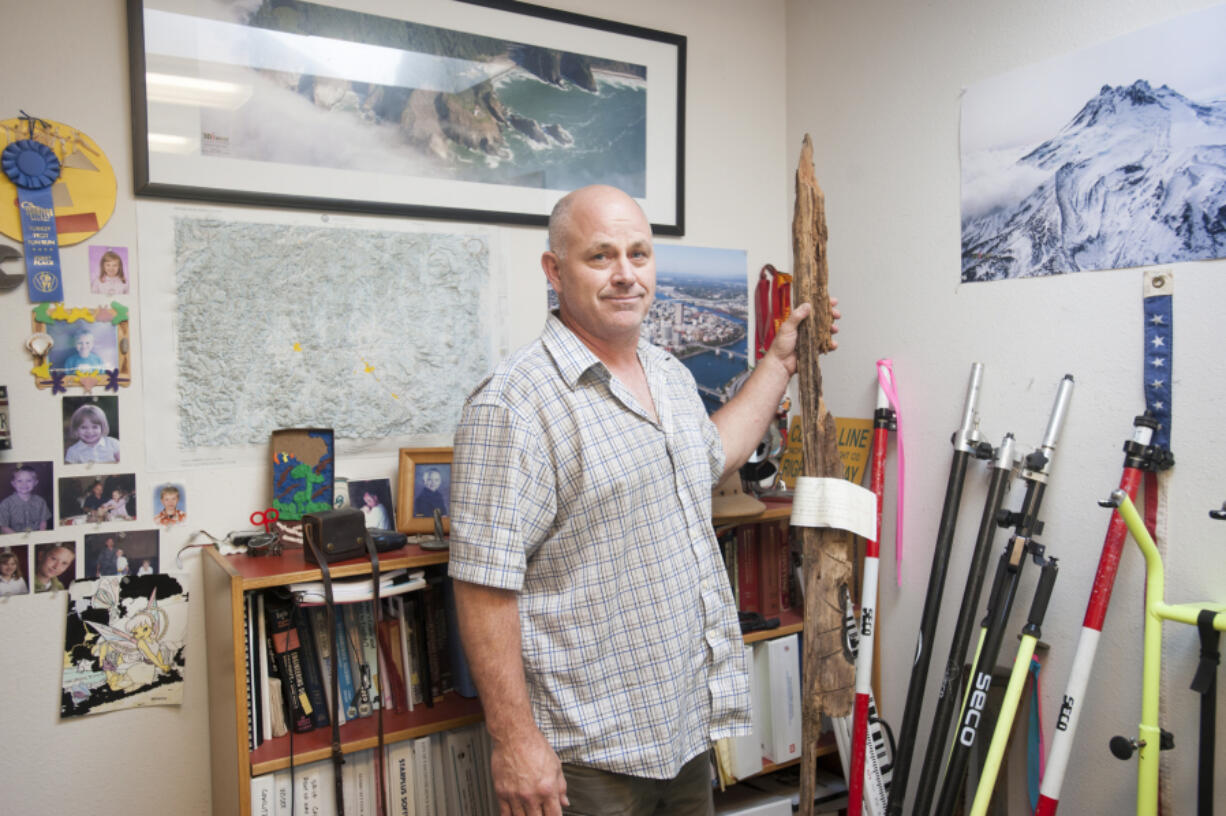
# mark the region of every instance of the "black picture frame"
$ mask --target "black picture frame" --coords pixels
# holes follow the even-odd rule
[[[464,0],[417,5],[408,13],[380,0],[288,0],[312,7],[320,24],[341,14],[345,37],[321,38],[345,55],[334,75],[285,71],[273,40],[304,35],[252,24],[184,14],[175,0],[127,0],[132,114],[134,191],[136,196],[523,225],[543,225],[559,196],[585,183],[612,183],[638,199],[657,235],[684,235],[686,36],[509,0]],[[458,131],[410,155],[389,137],[424,138],[401,118],[375,113],[394,94],[409,111],[409,97],[436,74],[432,64],[461,65],[481,71],[485,78],[455,94],[431,91],[436,118]],[[517,112],[498,98],[472,107],[474,119],[500,109],[503,121],[465,132],[456,107],[480,96],[486,83],[533,64],[537,79],[550,73],[527,55],[540,51],[560,66],[568,54],[598,66],[594,75],[583,68],[525,94],[539,110],[534,117]],[[571,105],[551,105],[550,94],[565,93],[569,102],[611,108],[598,94],[624,92],[625,118],[612,114],[603,131],[569,131],[564,122]],[[443,36],[426,35],[436,53],[430,54],[353,38],[392,37],[378,30],[445,32]],[[335,126],[378,144],[368,151],[355,144],[344,158],[324,156]],[[314,130],[322,85],[337,86],[342,114]],[[285,66],[318,68],[325,57],[292,49]],[[309,161],[267,159],[267,155],[313,152]],[[366,14],[388,22],[389,26],[347,25]],[[430,175],[390,172],[383,168],[415,164]],[[276,115],[282,129],[259,127],[253,122]],[[612,145],[629,144],[630,160],[623,164]],[[464,75],[449,67],[442,70],[444,84]],[[400,54],[393,69],[378,61],[390,52]],[[396,79],[393,86],[370,81],[375,75]],[[427,112],[422,129],[438,123]],[[477,132],[491,136],[471,147]],[[283,119],[283,108],[302,119]],[[419,58],[424,68],[404,68]],[[579,90],[585,80],[598,91]],[[539,157],[550,150],[556,161]]]

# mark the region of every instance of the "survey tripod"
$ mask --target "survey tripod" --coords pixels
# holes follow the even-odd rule
[[[1050,472],[1057,441],[1067,412],[1073,389],[1073,376],[1066,374],[1061,381],[1044,436],[1039,446],[1024,458],[1021,477],[1027,484],[1020,512],[1008,514],[1004,520],[1015,530],[1001,555],[989,597],[987,612],[981,631],[980,646],[971,676],[968,696],[954,734],[954,739],[935,812],[941,816],[951,816],[958,802],[971,751],[980,735],[989,729],[985,718],[986,694],[975,694],[976,689],[985,691],[990,684],[1024,565],[1028,559],[1042,567],[1047,564],[1043,546],[1033,538],[1041,533],[1043,525],[1038,516]]]
[[[1164,569],[1161,555],[1142,518],[1125,490],[1117,489],[1100,505],[1116,509],[1144,555],[1146,566],[1146,582],[1141,717],[1137,738],[1116,737],[1111,740],[1111,750],[1120,759],[1129,759],[1134,752],[1138,755],[1137,816],[1158,816],[1159,751],[1173,745],[1173,737],[1161,729],[1159,723],[1159,704],[1163,621],[1170,621],[1193,625],[1210,623],[1213,630],[1226,632],[1226,602],[1169,604],[1164,599]],[[1201,793],[1198,814],[1205,816],[1212,813],[1212,767],[1208,767],[1208,781],[1205,777],[1205,764],[1201,764]],[[1207,726],[1202,715],[1202,735]],[[1221,511],[1213,511],[1214,518],[1220,518]],[[1208,797],[1204,795],[1206,781],[1209,786]]]

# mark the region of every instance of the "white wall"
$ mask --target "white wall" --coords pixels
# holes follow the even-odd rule
[[[192,614],[185,699],[181,707],[126,711],[61,722],[58,712],[65,595],[51,594],[0,601],[0,623],[7,658],[0,671],[5,703],[0,709],[0,759],[6,782],[0,806],[5,813],[204,814],[211,812],[203,609],[197,553],[185,557],[196,602]],[[745,249],[753,272],[765,263],[787,264],[789,204],[779,186],[787,171],[782,1],[759,3],[629,0],[612,9],[605,3],[575,0],[551,5],[688,35],[687,245]],[[132,194],[125,5],[121,0],[46,0],[29,4],[5,3],[3,23],[8,36],[0,53],[6,119],[20,109],[78,127],[94,139],[110,157],[119,181],[117,211],[96,240],[136,248],[137,216]],[[164,374],[141,366],[139,309],[133,308],[136,372],[133,386],[120,393],[124,471],[136,470],[143,518],[151,514],[148,490],[159,481],[183,481],[189,496],[190,526],[164,535],[160,558],[167,565],[190,531],[201,528],[217,533],[247,527],[246,515],[266,498],[268,475],[261,467],[149,473],[144,465],[142,388]],[[59,397],[34,390],[23,343],[30,330],[30,304],[21,288],[0,297],[0,382],[9,385],[15,446],[0,461],[60,459]],[[507,318],[514,346],[534,338],[544,317],[544,283],[537,262],[545,240],[543,229],[498,228],[513,282]],[[63,252],[68,304],[92,304],[85,276],[88,241]],[[338,461],[338,474],[357,478],[396,477],[392,456]],[[12,544],[80,538],[81,532],[68,528],[26,536]],[[165,274],[167,270],[138,268],[136,278]],[[57,474],[90,472],[84,465]]]
[[[813,134],[817,176],[826,194],[832,290],[843,299],[841,347],[824,368],[826,394],[835,413],[870,415],[875,359],[893,357],[904,411],[908,469],[903,584],[896,589],[892,546],[884,546],[879,634],[883,657],[883,715],[900,723],[951,455],[949,436],[957,428],[971,362],[986,364],[980,413],[987,438],[995,445],[1010,430],[1027,450],[1040,440],[1060,376],[1074,373],[1076,387],[1044,507],[1045,543],[1062,566],[1042,638],[1051,645],[1043,671],[1045,732],[1051,735],[1109,517],[1094,504],[1118,485],[1131,419],[1145,407],[1141,386],[1141,271],[1091,272],[1055,278],[959,285],[959,101],[961,88],[1011,69],[1076,50],[1210,4],[1203,2],[971,2],[901,3],[877,0],[855,3],[790,1],[787,12],[789,162],[794,166],[803,133]],[[1176,265],[1173,449],[1178,461],[1171,480],[1167,598],[1176,601],[1221,598],[1226,579],[1222,524],[1206,517],[1226,496],[1220,466],[1226,443],[1218,407],[1226,393],[1222,378],[1220,304],[1226,296],[1226,261]],[[1141,606],[1144,575],[1139,554],[1130,539],[1125,550],[1064,790],[1061,813],[1131,813],[1135,794],[1135,764],[1110,756],[1106,742],[1114,734],[1135,735],[1139,715]],[[1194,810],[1198,698],[1187,691],[1198,650],[1194,632],[1167,625],[1168,705],[1162,724],[1175,733],[1177,750],[1171,755],[1174,813]],[[986,486],[983,466],[971,466],[968,477],[929,681],[922,736],[928,732],[938,672],[947,654]],[[1038,573],[1032,566],[1024,578],[1001,662],[1010,662]],[[1009,813],[1027,813],[1022,790],[1014,779]],[[923,757],[922,738],[910,774],[913,791]],[[887,507],[893,505],[893,472],[887,479]],[[1226,760],[1219,754],[1216,775],[1222,779]],[[1015,489],[1010,505],[1015,510],[1022,492]]]

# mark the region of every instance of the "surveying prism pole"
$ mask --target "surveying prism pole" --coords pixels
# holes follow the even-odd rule
[[[912,816],[925,816],[929,810],[940,773],[950,726],[955,715],[955,708],[961,699],[963,666],[974,625],[1000,511],[1007,495],[1016,463],[1014,437],[1008,432],[997,449],[992,474],[950,650],[941,683],[936,710],[926,749]]]
[[[1030,665],[1041,633],[1041,628],[1058,570],[1057,558],[1049,558],[1042,565],[1042,570],[1027,622],[1023,629],[1021,640],[978,784],[969,816],[986,816],[991,798],[1009,740],[1022,693],[1029,674]]]
[[[977,362],[972,364],[961,424],[952,441],[954,449],[922,615],[919,634],[900,731],[887,811],[890,816],[901,816],[927,676],[931,655],[931,645],[937,622],[967,466],[971,458],[985,458],[991,455],[991,445],[980,440],[976,410],[984,365]]]
[[[970,695],[955,730],[953,743],[935,812],[940,816],[951,816],[955,808],[972,749],[979,735],[987,725],[984,721],[986,697],[975,692],[988,690],[999,653],[1023,567],[1028,556],[1041,557],[1042,546],[1032,540],[1043,528],[1038,516],[1050,471],[1057,440],[1066,415],[1073,388],[1073,376],[1066,373],[1060,384],[1053,409],[1041,445],[1023,459],[1021,476],[1027,483],[1022,509],[1017,514],[1010,514],[1002,521],[1015,527],[1014,533],[1001,555],[981,638],[981,648],[971,674]]]
[[[1084,700],[1094,659],[1104,623],[1127,533],[1127,525],[1117,510],[1111,516],[1068,680],[1057,721],[1035,811],[1035,816],[1054,816],[1057,810],[1060,794]],[[1134,501],[1144,473],[1168,468],[1174,463],[1170,451],[1152,446],[1151,441],[1158,422],[1147,412],[1134,418],[1134,430],[1132,438],[1124,444],[1125,459],[1119,487]]]
[[[895,424],[896,418],[883,388],[879,381],[874,422],[870,476],[870,486],[876,497],[876,532],[874,540],[866,540],[861,593],[860,640],[856,664],[856,681],[853,711],[852,752],[848,783],[848,812],[860,816],[863,810],[869,710],[869,699],[872,692],[872,674],[882,519],[886,452],[889,431]],[[870,782],[870,795],[875,801],[869,809],[870,816],[879,816],[883,813],[885,789],[879,777]]]

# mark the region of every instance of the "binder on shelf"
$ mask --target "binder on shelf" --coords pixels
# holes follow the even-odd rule
[[[754,646],[754,681],[762,711],[761,747],[764,759],[774,763],[784,762],[800,755],[801,735],[801,713],[799,663],[799,637],[794,633],[783,637],[757,642]]]

